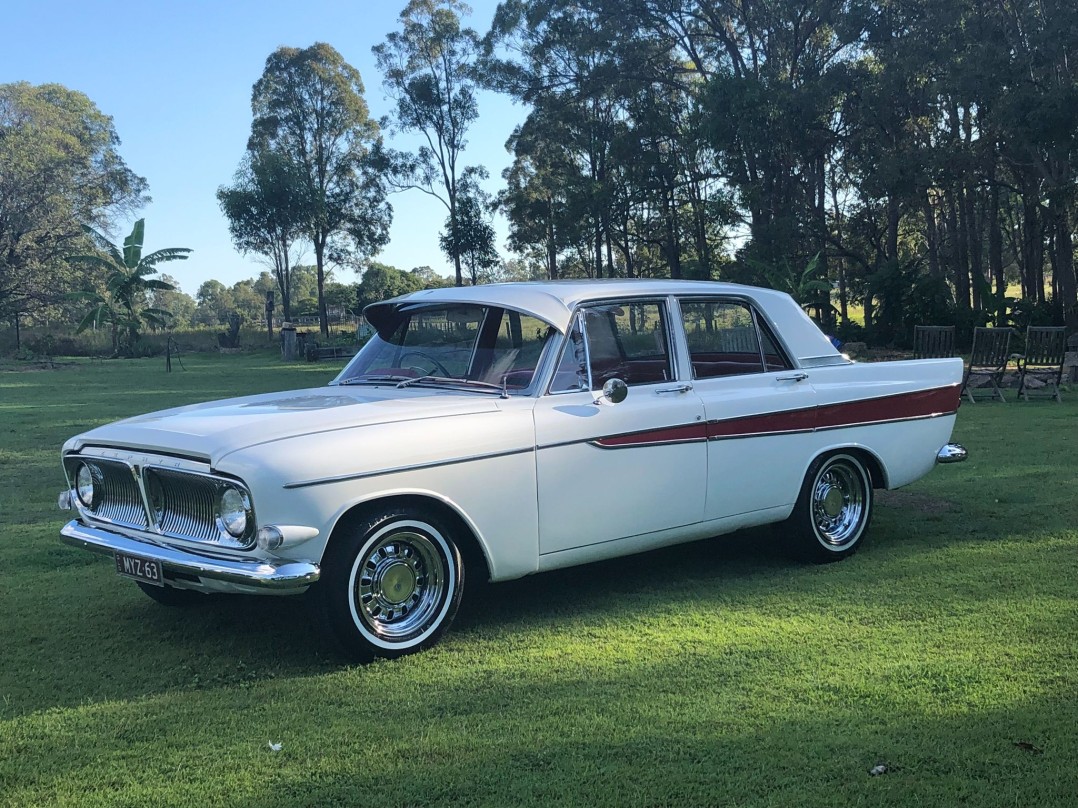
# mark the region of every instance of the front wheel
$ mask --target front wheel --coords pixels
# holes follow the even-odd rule
[[[859,547],[866,531],[872,514],[873,491],[870,473],[860,458],[850,454],[840,453],[819,458],[810,466],[795,507],[789,521],[791,548],[799,558],[816,563],[827,563],[839,560],[853,554]]]
[[[436,643],[448,628],[458,609],[463,589],[464,570],[461,555],[448,527],[440,520],[420,509],[400,508],[383,511],[348,529],[331,544],[315,595],[319,612],[349,656],[361,662],[379,658],[394,658],[426,649]]]

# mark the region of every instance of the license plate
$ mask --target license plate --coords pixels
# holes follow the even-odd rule
[[[161,564],[155,560],[141,558],[116,551],[115,557],[117,572],[122,576],[146,583],[158,586],[164,586]]]

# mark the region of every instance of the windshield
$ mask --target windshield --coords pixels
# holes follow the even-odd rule
[[[463,304],[450,304],[396,312],[366,344],[336,380],[337,384],[383,384],[391,382],[407,386],[425,383],[476,389],[487,388],[523,393],[531,387],[540,357],[554,330],[544,322],[528,315],[502,308]]]

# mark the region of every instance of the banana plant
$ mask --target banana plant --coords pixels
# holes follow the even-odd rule
[[[124,241],[122,249],[112,243],[102,234],[90,227],[83,228],[97,248],[97,252],[69,257],[69,261],[100,270],[104,275],[103,292],[87,291],[77,293],[76,297],[86,301],[90,306],[76,330],[80,333],[90,327],[111,326],[113,351],[116,356],[123,350],[133,356],[144,326],[165,327],[172,315],[166,310],[146,305],[147,292],[158,290],[174,290],[174,285],[153,276],[158,272],[158,265],[169,261],[186,260],[191,250],[187,248],[165,248],[143,256],[145,221],[140,218]]]

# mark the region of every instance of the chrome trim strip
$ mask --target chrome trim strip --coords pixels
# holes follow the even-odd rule
[[[921,415],[871,421],[854,422],[822,427],[817,427],[815,431],[829,431],[837,429],[844,429],[853,428],[861,426],[871,426],[912,421],[927,420],[956,415],[957,409],[952,411],[932,413]]]
[[[595,447],[604,451],[613,451],[661,446],[678,445],[692,443],[706,443],[708,439],[705,437],[698,437],[694,438],[684,438],[665,440],[654,440],[643,442],[618,445],[602,445],[600,442],[603,438],[580,441],[577,443],[587,443]],[[557,444],[560,445],[572,445],[570,444]]]
[[[289,482],[283,485],[283,489],[294,489],[364,479],[372,477],[422,470],[444,466],[450,466],[535,452],[535,447],[524,448],[486,454],[463,458],[435,461],[404,466],[315,479]]]
[[[280,563],[252,560],[246,561],[215,558],[128,538],[121,535],[80,524],[76,519],[61,528],[61,538],[66,544],[104,554],[110,554],[117,551],[158,561],[164,570],[265,589],[283,589],[296,588],[316,582],[320,576],[320,567],[313,563],[286,561]]]
[[[739,433],[731,435],[714,435],[707,438],[708,442],[750,438],[805,434],[834,429],[848,428],[851,426],[859,426],[863,424],[854,424],[845,426],[821,428],[810,428]]]
[[[128,463],[129,467],[133,476],[135,484],[140,495],[147,518],[147,522],[149,529],[158,534],[163,534],[162,530],[151,502],[145,482],[143,473],[145,468],[136,464]]]

